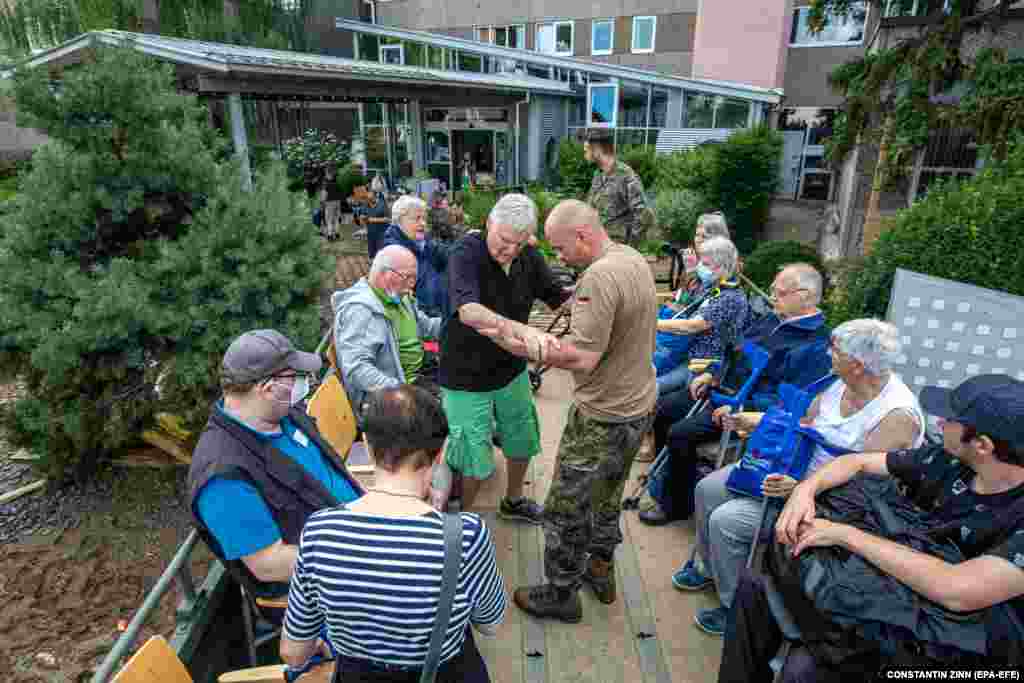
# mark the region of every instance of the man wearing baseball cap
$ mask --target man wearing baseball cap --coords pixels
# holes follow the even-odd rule
[[[318,355],[297,350],[289,339],[275,330],[254,330],[241,335],[230,344],[222,360],[220,376],[223,397],[212,406],[210,418],[194,452],[189,474],[190,506],[198,528],[213,551],[265,595],[285,595],[295,561],[299,537],[307,518],[315,511],[354,500],[362,494],[362,487],[347,471],[342,460],[322,436],[301,405],[308,391],[310,375],[322,367]]]
[[[996,636],[990,629],[988,661],[994,666],[1018,665],[1024,643],[1020,642],[1024,617],[1024,383],[1003,375],[978,375],[951,389],[925,387],[919,399],[924,411],[939,418],[944,443],[885,453],[853,454],[837,458],[795,487],[775,526],[776,538],[798,555],[807,548],[837,546],[858,555],[929,600],[955,612],[971,612],[1006,603],[1016,625],[1000,622]],[[943,528],[956,528],[960,532],[952,538],[966,559],[955,565],[856,528],[815,517],[815,496],[849,481],[861,473],[895,477],[915,506],[928,512],[929,521]],[[769,664],[781,644],[783,635],[772,613],[769,587],[764,577],[750,572],[743,574],[727,625],[719,682],[772,680]],[[803,648],[795,660],[787,663],[783,680],[834,680],[830,673]]]

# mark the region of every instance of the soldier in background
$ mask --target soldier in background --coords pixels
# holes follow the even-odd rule
[[[647,206],[642,181],[632,168],[617,159],[614,144],[614,129],[595,128],[588,131],[584,144],[584,153],[586,160],[598,165],[586,201],[597,210],[609,236],[615,241],[628,244],[635,247],[645,240],[649,226],[653,223],[653,215]]]

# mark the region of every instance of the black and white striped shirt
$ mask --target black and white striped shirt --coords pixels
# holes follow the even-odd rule
[[[398,518],[358,513],[337,507],[312,514],[304,528],[291,584],[283,634],[290,639],[300,641],[316,638],[324,625],[334,648],[342,655],[386,664],[416,667],[423,665],[437,612],[442,578],[444,547],[443,522],[440,514]],[[461,651],[467,624],[493,625],[500,622],[507,607],[502,578],[496,564],[494,544],[486,527],[477,514],[463,513],[462,559],[452,612],[441,654],[442,664]]]

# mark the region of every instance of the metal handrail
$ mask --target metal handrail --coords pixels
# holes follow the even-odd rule
[[[180,582],[184,596],[182,609],[189,610],[196,599],[196,593],[187,562],[199,538],[197,530],[193,529],[147,596],[114,646],[91,678],[91,683],[106,683],[115,669],[131,647],[143,625],[176,578]]]

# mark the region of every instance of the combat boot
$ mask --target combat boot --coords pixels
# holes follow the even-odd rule
[[[605,604],[614,603],[617,597],[616,583],[614,563],[610,561],[605,561],[592,555],[584,571],[582,579],[592,587],[599,601]]]
[[[568,623],[579,623],[582,618],[582,604],[577,590],[566,588],[560,588],[551,584],[543,584],[538,586],[530,586],[517,589],[514,594],[514,601],[521,609],[534,616],[542,618],[552,617]]]

